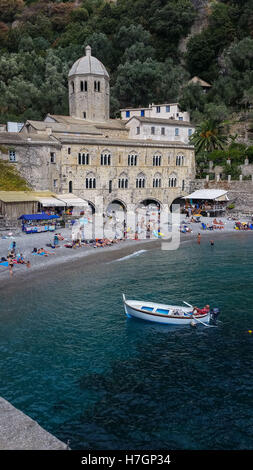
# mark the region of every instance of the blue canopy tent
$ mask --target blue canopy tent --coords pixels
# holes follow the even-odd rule
[[[49,215],[45,213],[41,212],[43,213],[37,214],[28,214],[20,216],[19,219],[23,220],[24,221],[35,220],[33,221],[44,220],[49,220],[59,218],[61,218],[57,215]]]
[[[49,215],[43,212],[42,213],[36,214],[25,214],[19,217],[22,221],[22,231],[24,231],[27,233],[36,233],[48,231],[54,231],[55,229],[54,219],[58,219],[61,218],[57,215]],[[40,225],[39,221],[40,222],[44,222],[43,221],[48,222],[48,224]],[[37,221],[39,225],[34,225],[36,224]]]

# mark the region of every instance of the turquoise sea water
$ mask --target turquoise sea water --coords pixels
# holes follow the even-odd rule
[[[87,269],[84,264],[71,273],[60,268],[58,273],[18,288],[1,291],[0,318],[0,395],[34,419],[43,427],[63,441],[69,440],[71,449],[196,449],[253,449],[253,406],[252,379],[253,335],[247,331],[253,329],[253,296],[252,283],[253,261],[253,238],[248,234],[240,234],[231,238],[215,241],[215,247],[210,247],[208,239],[203,239],[200,246],[187,242],[175,252],[152,250],[131,258]],[[123,311],[121,296],[122,291],[129,298],[139,298],[161,302],[180,303],[184,300],[201,306],[207,303],[221,308],[219,328],[168,327],[126,318]]]

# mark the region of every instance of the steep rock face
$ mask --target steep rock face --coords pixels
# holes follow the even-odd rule
[[[190,38],[195,35],[200,33],[208,24],[208,19],[210,11],[209,8],[211,1],[209,0],[191,0],[193,7],[196,11],[197,15],[195,20],[188,35],[180,41],[179,48],[180,52],[185,53],[187,48],[187,44]]]

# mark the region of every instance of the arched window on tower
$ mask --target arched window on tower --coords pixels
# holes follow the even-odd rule
[[[94,91],[96,92],[100,92],[100,81],[94,81]]]
[[[72,185],[72,181],[69,181],[69,193],[72,193],[72,188],[73,190]]]
[[[71,90],[73,94],[75,90],[75,88],[74,83],[72,80],[71,85]]]

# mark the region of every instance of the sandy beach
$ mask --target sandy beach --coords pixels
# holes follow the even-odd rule
[[[85,264],[87,267],[101,263],[105,263],[134,254],[138,255],[141,250],[159,249],[161,246],[161,240],[156,238],[148,239],[140,239],[136,240],[130,239],[121,240],[111,246],[96,248],[92,246],[83,246],[73,249],[67,248],[63,245],[71,241],[71,227],[58,230],[64,239],[59,242],[59,247],[55,249],[46,246],[53,242],[54,233],[44,232],[46,233],[30,234],[20,233],[11,235],[7,233],[0,238],[0,257],[7,257],[8,252],[11,242],[15,240],[16,244],[16,252],[22,253],[24,259],[30,261],[31,267],[28,269],[26,265],[18,264],[14,265],[12,278],[10,275],[8,266],[0,266],[0,279],[2,288],[7,285],[16,281],[23,282],[28,282],[39,275],[47,275],[47,272],[52,269],[59,272],[64,264],[64,270],[72,271],[77,264]],[[201,236],[201,240],[210,241],[215,239],[233,234],[238,237],[241,233],[253,234],[253,231],[239,231],[234,229],[235,221],[224,218],[219,218],[224,224],[222,229],[216,229],[211,231],[202,229],[201,223],[189,223],[183,215],[181,218],[181,227],[184,227],[184,221],[192,232],[180,233],[180,243],[197,240],[199,232]],[[34,255],[31,251],[35,248],[44,248],[51,253],[47,256]],[[214,219],[202,217],[201,222],[207,224],[211,224]]]

